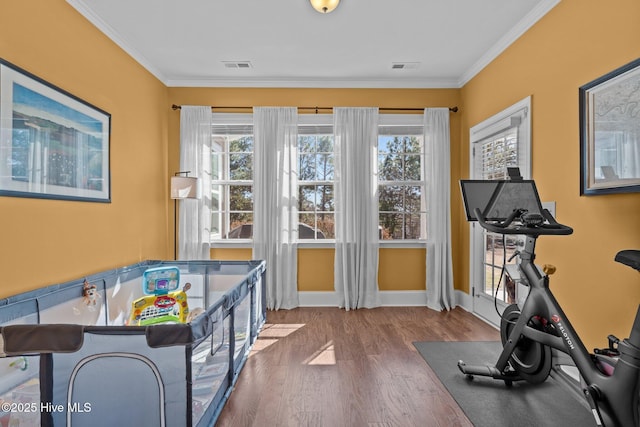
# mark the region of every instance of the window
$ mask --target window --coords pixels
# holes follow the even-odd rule
[[[380,115],[378,147],[379,233],[380,240],[420,240],[426,238],[426,208],[424,194],[423,160],[424,156],[422,115],[396,115]],[[253,119],[251,114],[221,114],[213,114],[211,213],[211,240],[251,239],[253,218]],[[334,155],[333,116],[329,115],[299,115],[298,138],[298,201],[299,239],[303,241],[335,239]]]
[[[381,124],[379,128],[378,149],[379,218],[379,236],[381,240],[417,240],[426,238],[426,208],[424,196],[424,180],[422,163],[424,158],[423,129],[422,115],[412,116],[387,116],[389,121],[393,120],[394,124]],[[381,122],[385,121],[385,116],[381,116]]]
[[[250,239],[252,235],[253,209],[253,128],[251,115],[234,115],[214,114],[214,123],[212,131],[212,149],[211,230],[211,238],[216,240],[223,239]]]
[[[483,165],[480,168],[482,176],[480,179],[492,180],[501,179],[508,179],[507,167],[518,167],[518,159],[517,128],[514,127],[493,137],[485,139],[478,144],[481,151],[478,161]]]
[[[503,277],[502,268],[505,263],[515,264],[516,260],[513,256],[516,251],[520,238],[515,235],[502,235],[483,231],[485,252],[484,257],[484,294],[495,296],[502,301],[510,304],[515,302],[515,284],[503,278],[503,282],[499,284],[499,279]],[[513,127],[476,143],[476,149],[480,151],[477,161],[479,168],[480,179],[487,180],[502,180],[509,179],[507,167],[518,167],[518,148],[517,127]]]
[[[470,178],[475,179],[508,179],[507,167],[517,166],[525,179],[529,178],[531,169],[530,98],[526,98],[471,128],[470,133]],[[470,228],[470,245],[471,249],[470,270],[470,282],[472,286],[474,312],[495,324],[499,324],[500,319],[495,310],[496,304],[501,308],[515,301],[515,286],[502,275],[502,266],[516,251],[521,237],[514,235],[504,236],[489,232],[473,224]],[[517,262],[515,258],[509,264]],[[497,296],[497,302],[493,299]]]
[[[298,200],[299,222],[299,239],[304,240],[335,239],[334,190],[334,164],[333,127],[329,124],[300,124],[298,128]],[[301,117],[301,121],[319,121],[330,122],[333,118],[329,115]]]

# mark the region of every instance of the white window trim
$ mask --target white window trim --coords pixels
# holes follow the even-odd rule
[[[531,124],[531,96],[528,96],[502,111],[478,124],[470,128],[469,171],[471,179],[480,179],[475,174],[473,161],[475,144],[493,135],[503,132],[512,127],[518,126],[518,154],[521,175],[525,178],[531,178],[531,140],[530,136]],[[530,159],[522,163],[523,159]]]
[[[530,179],[532,167],[531,148],[531,97],[529,96],[474,126],[470,130],[469,159],[469,175],[471,179],[483,179],[476,175],[474,153],[475,146],[490,137],[504,132],[517,125],[518,139],[518,160],[521,176],[526,179]],[[470,224],[469,231],[470,240],[469,245],[469,292],[473,292],[476,281],[476,276],[482,268],[482,262],[478,257],[478,252],[483,245],[479,234],[473,230],[479,227],[475,222]],[[492,311],[490,314],[478,312],[474,302],[471,309],[477,314],[495,325],[498,321]]]

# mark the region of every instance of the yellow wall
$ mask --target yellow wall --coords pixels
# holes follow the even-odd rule
[[[255,106],[304,106],[308,107],[357,106],[397,107],[403,108],[446,107],[459,106],[461,92],[457,89],[299,89],[265,88],[261,89],[249,88],[169,88],[170,103],[180,105]],[[380,250],[379,289],[384,290],[416,290],[425,289],[425,249],[407,249],[385,248]],[[333,250],[304,248],[298,251],[298,290],[303,291],[333,291]],[[169,119],[170,155],[170,170],[178,170],[179,160],[179,112],[176,111]],[[460,119],[457,113],[450,113],[452,157],[457,158],[464,153],[460,149]],[[211,254],[215,257],[247,259],[247,252],[238,253],[236,249],[214,249]],[[455,171],[452,177],[459,175],[458,162],[452,162],[452,167]],[[457,181],[452,180],[452,186],[457,189]],[[458,236],[454,233],[455,242]]]
[[[640,56],[640,3],[636,0],[564,0],[462,89],[330,89],[166,88],[63,1],[22,0],[4,3],[0,15],[0,56],[112,114],[111,155],[112,204],[0,197],[0,258],[4,273],[0,297],[150,258],[170,258],[173,254],[173,208],[168,196],[168,176],[178,170],[179,113],[170,110],[170,104],[424,107],[459,105],[460,113],[451,114],[453,243],[455,288],[468,291],[468,225],[464,220],[457,180],[468,176],[469,128],[526,96],[532,95],[533,171],[544,200],[556,200],[559,219],[576,228],[573,236],[541,238],[538,261],[555,263],[559,269],[551,284],[589,347],[611,332],[625,337],[640,296],[638,274],[611,261],[618,249],[640,247],[639,194],[579,197],[578,87]],[[382,249],[380,260],[379,286],[384,290],[419,289],[424,281],[424,249]],[[300,290],[331,290],[332,249],[301,249],[299,253]],[[233,253],[213,249],[214,258],[250,259],[250,250],[237,250]]]
[[[299,290],[310,291],[334,291],[334,264],[335,250],[332,248],[306,248],[298,250],[298,286]]]
[[[64,1],[21,0],[3,1],[0,16],[0,57],[63,89],[111,114],[111,203],[98,203],[0,197],[0,263],[2,270],[1,298],[49,284],[58,283],[92,273],[152,258],[167,258],[174,253],[169,241],[167,145],[168,114],[166,88]]]
[[[464,150],[468,152],[469,128],[528,95],[532,96],[532,139],[533,173],[543,200],[557,201],[557,219],[573,227],[575,234],[565,237],[541,237],[538,246],[538,262],[556,264],[559,272],[552,277],[551,286],[580,334],[586,337],[588,346],[603,345],[607,334],[614,333],[621,337],[627,337],[640,297],[640,274],[613,261],[614,256],[619,249],[640,248],[640,194],[628,194],[582,197],[579,193],[579,133],[578,88],[616,68],[640,57],[640,3],[636,0],[618,0],[611,2],[592,0],[564,0],[522,37],[466,85],[462,90],[463,110],[461,127]],[[455,259],[465,259],[468,252],[468,225],[464,222],[457,222],[464,243],[456,247]],[[463,262],[455,271],[456,282],[465,281],[464,288],[468,290],[468,262]],[[461,177],[468,177],[468,156],[460,156]]]
[[[390,290],[425,290],[426,276],[426,249],[397,248],[381,248],[379,252],[379,266],[378,281],[379,289],[383,291]]]

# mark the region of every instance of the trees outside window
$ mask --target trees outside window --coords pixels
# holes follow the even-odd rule
[[[424,180],[422,176],[423,147],[421,135],[380,135],[378,146],[379,218],[379,231],[381,240],[416,240],[425,238],[425,220],[426,216],[424,198]]]
[[[378,144],[379,238],[383,240],[422,240],[426,238],[426,208],[424,200],[424,181],[422,164],[424,157],[422,125],[380,126]],[[212,213],[211,240],[242,239],[251,239],[253,218],[253,133],[252,124],[215,124],[213,130],[212,157],[212,186],[211,193]],[[334,139],[332,125],[306,125],[298,127],[298,195],[299,240],[335,239],[334,163]],[[251,123],[251,118],[244,120]]]
[[[245,238],[250,239],[252,235],[253,207],[253,135],[214,135],[212,146],[212,188],[211,192],[212,208],[212,239],[230,239]]]
[[[333,134],[311,134],[298,136],[298,200],[299,222],[310,228],[311,232],[303,232],[304,226],[299,230],[299,239],[331,239],[335,238],[334,189],[333,182],[334,176]]]

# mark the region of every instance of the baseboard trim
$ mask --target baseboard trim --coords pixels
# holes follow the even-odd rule
[[[380,291],[380,301],[382,306],[426,306],[427,302],[426,291]],[[335,292],[327,291],[303,291],[298,293],[299,297],[299,305],[302,307],[320,307],[329,306],[334,307],[338,306],[338,300]]]
[[[420,291],[381,291],[380,294],[381,302],[382,306],[427,306],[427,295],[425,289]]]
[[[380,291],[381,306],[427,306],[427,300],[426,291]],[[338,304],[337,295],[331,291],[302,291],[298,293],[300,307],[336,307]],[[473,312],[473,300],[471,296],[465,292],[457,290],[455,292],[455,299],[456,305],[469,312]]]
[[[338,304],[338,300],[335,292],[327,291],[305,291],[301,292],[298,292],[299,300],[299,306],[302,307],[336,307]]]

